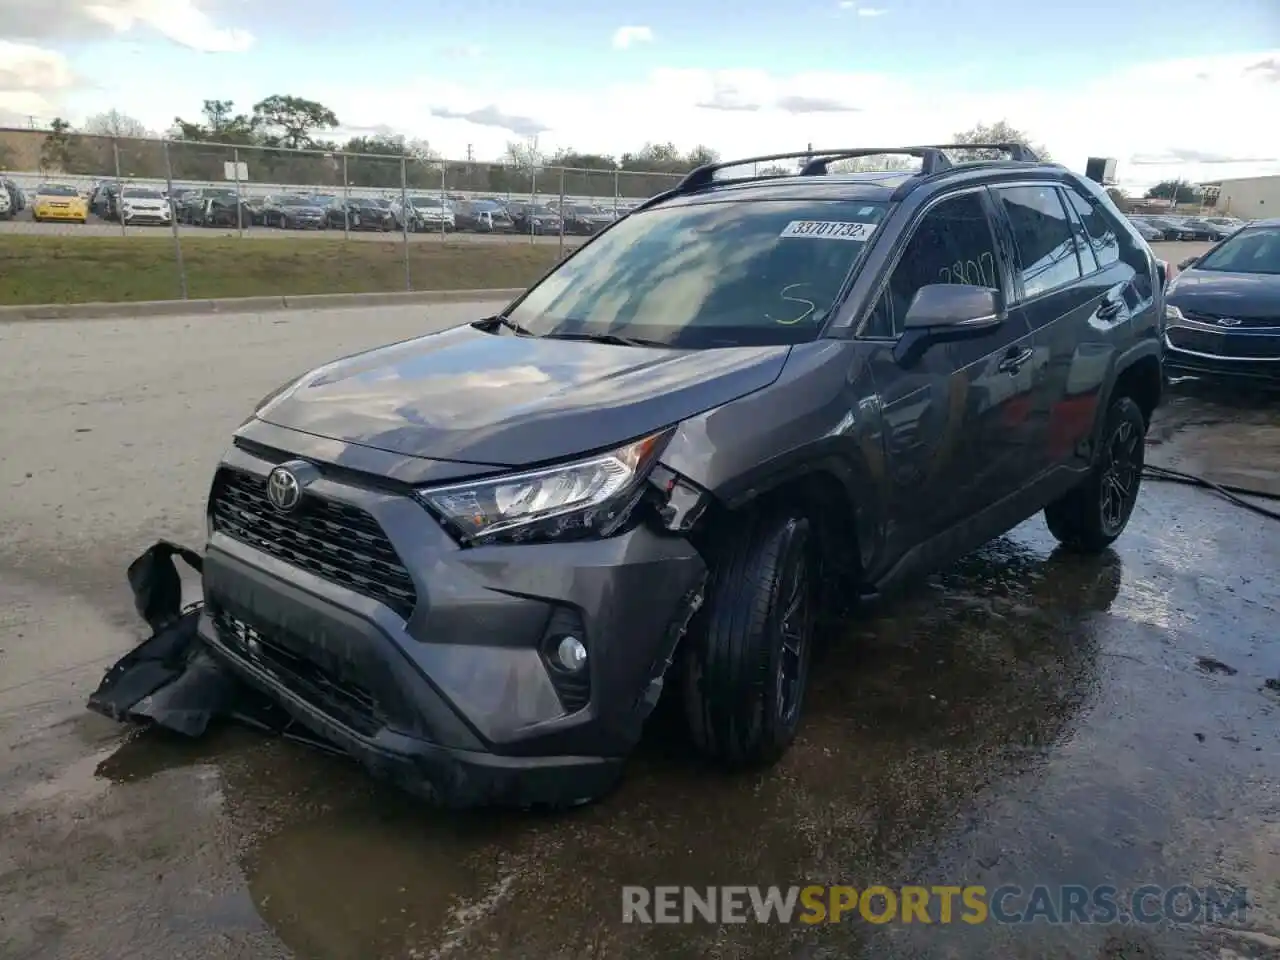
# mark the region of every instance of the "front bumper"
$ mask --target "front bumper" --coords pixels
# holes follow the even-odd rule
[[[1280,385],[1280,333],[1227,332],[1197,327],[1169,328],[1165,335],[1165,366],[1171,372],[1242,382]]]
[[[59,220],[78,221],[87,219],[87,209],[79,209],[67,207],[39,207],[34,212],[34,216],[44,220]]]
[[[213,527],[205,558],[202,637],[219,658],[250,684],[267,693],[303,725],[338,744],[374,774],[449,806],[567,804],[600,795],[615,781],[658,698],[674,649],[698,601],[706,567],[688,542],[640,527],[605,541],[460,549],[417,501],[322,469],[307,495],[362,511],[376,522],[407,569],[417,599],[406,616],[327,575],[322,564],[307,569]],[[565,685],[547,663],[555,638],[567,631],[581,636],[589,650],[586,687]],[[233,447],[223,464],[262,482],[274,463]]]
[[[138,224],[169,225],[171,222],[171,217],[160,211],[136,211],[125,215],[125,224]]]

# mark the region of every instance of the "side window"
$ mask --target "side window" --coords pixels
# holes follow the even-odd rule
[[[1018,187],[998,187],[993,191],[1000,201],[1011,224],[1016,244],[1025,298],[1029,299],[1074,281],[1082,276],[1071,225],[1057,189],[1051,185]]]
[[[870,337],[888,337],[901,335],[903,321],[915,293],[923,286],[942,283],[955,283],[1002,288],[994,236],[979,194],[970,192],[946,199],[933,206],[915,228],[891,276],[887,287],[869,316],[863,334]]]
[[[1105,268],[1120,259],[1120,245],[1118,236],[1112,228],[1102,210],[1069,185],[1065,190],[1066,196],[1083,226],[1094,255],[1100,268]]]

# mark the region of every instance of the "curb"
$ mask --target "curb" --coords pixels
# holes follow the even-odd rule
[[[391,292],[348,294],[315,294],[232,298],[101,303],[9,305],[0,305],[0,323],[28,320],[73,320],[264,312],[294,309],[324,309],[509,300],[524,292],[524,288],[503,289]]]

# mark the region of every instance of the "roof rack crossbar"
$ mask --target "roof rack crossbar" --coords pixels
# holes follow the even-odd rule
[[[989,143],[948,144],[929,145],[934,149],[941,150],[996,150],[1009,154],[1009,158],[1013,161],[1018,162],[1038,163],[1042,161],[1035,151],[1025,144],[1014,142],[993,142]]]
[[[930,174],[938,172],[950,166],[950,162],[938,149],[928,146],[911,146],[907,147],[888,147],[860,148],[829,153],[813,158],[800,169],[800,176],[826,175],[830,163],[862,157],[897,154],[918,157],[922,162],[922,173]]]

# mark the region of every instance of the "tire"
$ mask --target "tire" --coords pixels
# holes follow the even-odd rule
[[[793,741],[798,729],[814,646],[816,602],[815,541],[808,518],[792,510],[755,514],[735,528],[715,554],[704,605],[685,642],[680,674],[685,715],[693,743],[700,752],[731,767],[759,766],[777,761]]]
[[[1137,404],[1130,397],[1120,397],[1108,409],[1095,464],[1086,478],[1064,496],[1045,508],[1045,519],[1051,533],[1068,549],[1082,553],[1100,553],[1118,538],[1127,526],[1140,491],[1145,451],[1146,420]]]

